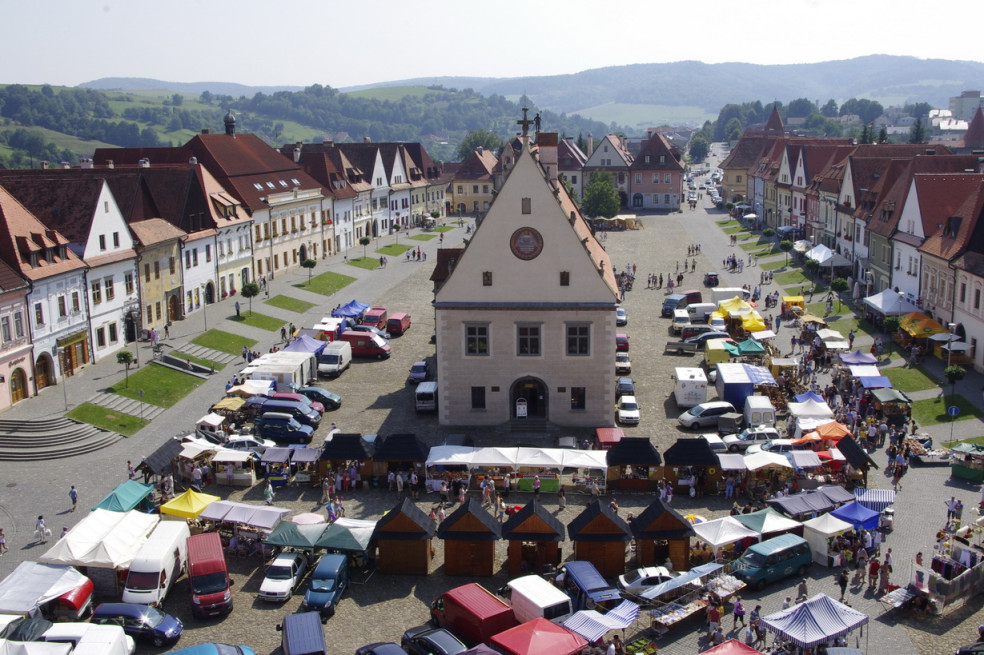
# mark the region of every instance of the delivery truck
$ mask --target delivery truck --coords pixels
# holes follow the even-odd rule
[[[337,377],[348,368],[351,363],[352,357],[352,347],[350,343],[343,341],[338,341],[327,345],[318,358],[318,371],[319,375],[332,378]]]
[[[695,406],[707,400],[707,378],[705,372],[700,367],[676,367],[675,372],[676,386],[674,394],[678,407],[687,408]]]
[[[471,583],[450,590],[438,597],[431,605],[431,617],[434,625],[449,630],[470,648],[482,643],[487,643],[492,636],[518,625],[512,607],[477,583]]]

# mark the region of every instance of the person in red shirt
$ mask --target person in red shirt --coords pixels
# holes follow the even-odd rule
[[[868,575],[868,588],[872,587],[876,585],[879,570],[881,566],[881,564],[878,558],[872,558],[869,564]]]
[[[709,601],[709,605],[707,610],[708,624],[708,637],[710,638],[714,632],[718,629],[720,625],[721,615],[716,604],[712,601]]]

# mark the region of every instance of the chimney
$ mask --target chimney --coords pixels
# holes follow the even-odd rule
[[[299,163],[301,156],[302,151],[300,146],[295,146],[293,150],[293,160],[295,164]]]
[[[82,158],[80,161],[80,168],[85,169],[93,169],[93,160],[90,158]]]
[[[322,139],[322,143],[326,145],[333,145],[333,140],[332,136],[328,135],[324,135]]]
[[[150,162],[149,158],[141,158],[139,161],[139,166],[143,168],[149,168],[150,166]]]
[[[189,164],[192,165],[197,165],[198,163],[197,157],[193,156],[189,158]]]
[[[483,146],[477,146],[476,149],[477,154],[480,156],[482,156],[484,152],[484,150]]]
[[[363,142],[364,144],[368,144],[371,143],[371,138],[368,136],[364,136],[363,138]]]
[[[43,170],[47,170],[49,166],[48,162],[43,160],[42,162],[41,160],[41,169]]]
[[[106,161],[106,167],[109,169],[114,169],[115,165],[114,164],[114,160],[110,159]]]
[[[71,167],[70,163],[66,161],[59,162],[62,169],[70,169]]]
[[[590,158],[592,154],[594,149],[594,140],[592,134],[589,133],[587,139],[587,151],[586,155]]]
[[[231,110],[226,114],[224,119],[225,131],[226,135],[231,136],[235,139],[235,130],[236,120]]]

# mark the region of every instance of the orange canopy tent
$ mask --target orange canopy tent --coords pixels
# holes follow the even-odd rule
[[[804,443],[819,441],[831,442],[836,444],[842,438],[846,436],[853,436],[850,430],[844,424],[837,422],[831,422],[817,427],[815,431],[808,433],[799,439],[793,440],[793,445],[800,445]]]
[[[947,331],[941,324],[920,312],[913,312],[903,316],[899,324],[901,329],[913,337],[922,338],[930,337],[935,334],[946,333]]]

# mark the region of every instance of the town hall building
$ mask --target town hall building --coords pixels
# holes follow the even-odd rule
[[[610,426],[614,423],[615,308],[620,296],[608,254],[597,240],[557,176],[556,166],[541,166],[538,149],[528,134],[529,121],[524,121],[519,151],[487,213],[464,250],[442,251],[434,276],[440,423],[444,426],[492,426],[508,424],[532,430],[554,425],[587,427]]]

